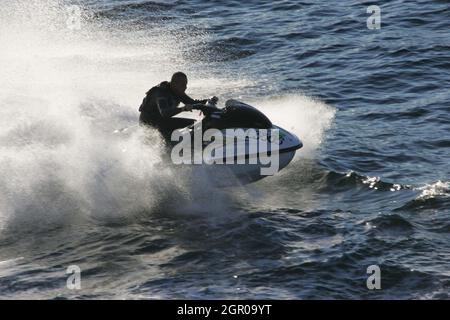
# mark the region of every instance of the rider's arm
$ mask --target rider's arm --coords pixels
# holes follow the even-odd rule
[[[196,100],[189,97],[189,96],[185,94],[180,97],[180,101],[186,105],[201,104],[205,104],[208,100],[209,99],[200,100]]]
[[[169,118],[182,112],[184,110],[181,108],[174,108],[169,105],[167,98],[163,97],[157,97],[156,102],[157,106],[160,113],[163,118]]]

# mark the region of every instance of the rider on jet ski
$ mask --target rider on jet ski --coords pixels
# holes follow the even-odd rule
[[[195,100],[186,95],[187,81],[187,75],[181,72],[177,72],[172,75],[170,82],[165,81],[150,89],[147,93],[139,109],[141,113],[139,120],[141,124],[145,124],[158,129],[165,138],[169,140],[173,131],[180,128],[186,127],[194,123],[194,119],[180,118],[174,118],[172,117],[184,111],[192,111],[192,104],[204,104],[209,100]],[[185,107],[177,108],[180,102],[184,103]],[[218,100],[214,97],[215,101]]]

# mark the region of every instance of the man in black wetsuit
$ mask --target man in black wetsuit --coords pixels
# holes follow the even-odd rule
[[[139,109],[140,113],[139,123],[151,126],[159,130],[165,139],[170,140],[171,135],[174,130],[188,126],[194,123],[195,120],[183,118],[174,118],[172,117],[184,111],[192,111],[192,104],[204,104],[209,100],[195,100],[186,95],[187,81],[187,76],[181,72],[177,72],[173,74],[170,82],[165,81],[150,89],[147,93]],[[184,103],[185,107],[177,108],[180,102]]]

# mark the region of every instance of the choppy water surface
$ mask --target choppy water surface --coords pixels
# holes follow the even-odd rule
[[[0,197],[0,298],[155,298],[232,299],[423,298],[448,299],[450,290],[450,55],[450,12],[446,1],[393,1],[381,4],[381,30],[369,30],[366,25],[368,1],[137,1],[90,0],[84,1],[8,1],[0,7]],[[205,176],[193,178],[188,172],[160,164],[162,150],[156,137],[153,145],[142,145],[142,132],[136,129],[125,135],[113,131],[136,124],[138,107],[146,90],[181,69],[190,75],[189,92],[194,97],[238,98],[258,106],[277,124],[295,132],[305,144],[292,163],[278,175],[251,185],[217,190]],[[82,270],[81,290],[66,289],[67,266],[78,265]],[[366,289],[367,267],[375,264],[381,267],[381,290]],[[67,27],[70,4],[82,6],[80,30]]]

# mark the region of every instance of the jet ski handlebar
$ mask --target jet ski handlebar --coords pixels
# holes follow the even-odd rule
[[[214,112],[216,112],[220,110],[222,110],[217,107],[216,108],[217,99],[218,98],[214,97],[210,99],[209,99],[206,104],[205,104],[200,103],[188,105],[194,110],[200,110],[203,114],[208,115]]]
[[[220,110],[220,109],[213,105],[210,105],[206,104],[207,105],[202,104],[194,104],[196,105],[192,105],[192,109],[196,110],[200,110],[203,114],[208,115],[214,112],[216,112]]]

